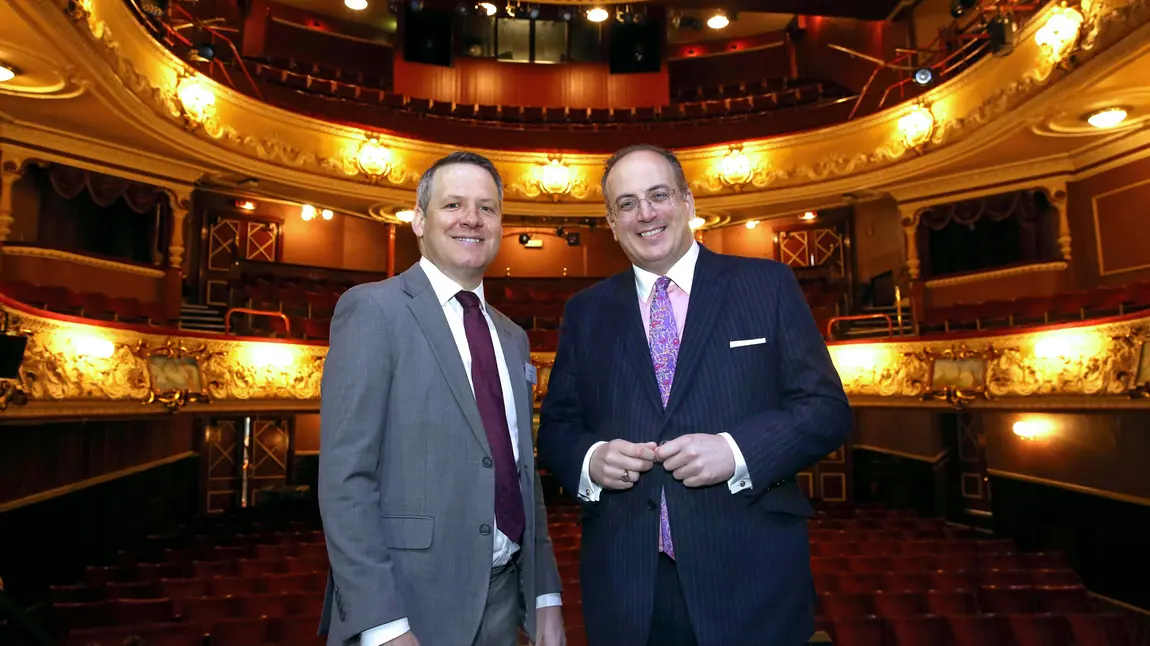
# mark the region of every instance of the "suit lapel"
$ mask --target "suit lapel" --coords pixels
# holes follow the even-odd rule
[[[629,363],[636,369],[640,388],[648,400],[662,412],[663,408],[646,333],[643,324],[633,271],[628,271],[616,276],[614,293],[618,302],[614,310],[617,317],[616,329],[620,330],[620,340]]]
[[[525,368],[527,358],[521,357],[510,326],[514,325],[500,313],[489,307],[489,311],[499,336],[500,343],[511,384],[517,419],[517,429],[519,452],[519,463],[522,467],[530,464],[533,443],[531,430],[532,424],[531,414],[532,410],[529,400],[529,393],[525,374],[520,374]]]
[[[489,450],[486,435],[474,396],[455,342],[441,305],[436,297],[424,272],[417,265],[402,275],[405,290],[411,297],[407,305],[429,342],[432,351],[458,404],[463,412],[476,439],[484,448]]]
[[[712,335],[714,324],[724,304],[727,281],[720,279],[725,270],[721,256],[700,247],[688,308],[683,337],[681,341],[671,393],[666,412],[668,416],[672,414],[677,405],[684,397],[697,371],[698,366]]]

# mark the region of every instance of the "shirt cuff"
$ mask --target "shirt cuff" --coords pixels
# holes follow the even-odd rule
[[[737,444],[733,438],[728,432],[719,433],[728,443],[732,451],[735,463],[735,468],[733,476],[727,482],[729,490],[733,494],[746,489],[752,489],[752,484],[749,476],[749,472],[743,455]]]
[[[547,593],[549,594],[538,595],[537,600],[536,609],[538,609],[562,605],[560,593]]]
[[[363,631],[360,635],[359,646],[381,646],[397,638],[410,631],[409,623],[407,618],[403,618],[383,625]]]
[[[604,441],[599,441],[592,445],[587,452],[583,461],[579,485],[578,498],[586,502],[598,502],[602,488],[591,480],[589,469],[589,465],[592,455],[597,448],[608,443]]]

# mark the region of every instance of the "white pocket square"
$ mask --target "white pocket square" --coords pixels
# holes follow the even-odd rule
[[[736,348],[763,344],[767,343],[765,338],[756,338],[754,339],[734,340],[730,341],[730,348]]]

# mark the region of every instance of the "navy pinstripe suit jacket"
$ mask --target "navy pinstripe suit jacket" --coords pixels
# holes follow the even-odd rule
[[[631,490],[602,492],[599,502],[583,504],[581,583],[587,636],[591,646],[645,645],[649,634],[656,581],[659,490],[665,486],[678,569],[689,614],[699,646],[793,646],[805,643],[814,631],[814,599],[806,524],[811,511],[793,476],[844,444],[851,430],[852,416],[841,382],[791,269],[777,262],[716,254],[703,248],[698,259],[673,386],[666,410],[661,404],[631,270],[579,292],[567,303],[557,354],[543,405],[537,443],[540,459],[570,493],[577,491],[584,455],[595,441],[621,438],[632,442],[665,441],[685,434],[730,432],[746,459],[753,488],[732,495],[725,483],[703,488],[687,488],[656,464]],[[767,343],[730,348],[730,341],[760,338]]]

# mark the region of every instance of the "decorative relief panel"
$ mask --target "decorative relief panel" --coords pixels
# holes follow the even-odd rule
[[[124,405],[140,406],[156,412],[193,410],[208,406],[221,410],[317,409],[327,346],[272,341],[181,337],[70,322],[0,304],[0,311],[10,317],[9,333],[28,337],[19,380],[0,381],[0,411],[13,416],[26,406],[56,402],[65,406],[37,409],[36,416],[74,414],[77,406],[95,414],[125,414]],[[1150,336],[1150,315],[1142,312],[1138,317],[1096,325],[953,340],[879,343],[834,343],[828,348],[848,394],[856,405],[913,406],[925,401],[959,408],[996,402],[1007,405],[1020,398],[1049,398],[1038,406],[1139,406],[1148,403],[1145,394],[1150,377],[1150,351],[1144,351]],[[545,396],[554,354],[531,353],[540,380],[534,394],[537,405]]]

